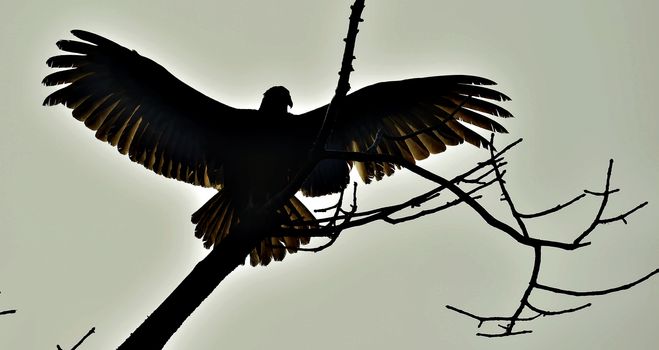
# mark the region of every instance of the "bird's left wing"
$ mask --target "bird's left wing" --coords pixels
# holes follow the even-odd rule
[[[510,100],[507,96],[486,86],[496,84],[488,79],[472,76],[457,75],[429,77],[379,83],[357,90],[345,98],[327,144],[327,148],[357,152],[394,155],[412,162],[424,159],[431,154],[443,152],[447,145],[456,145],[466,141],[474,145],[488,147],[488,140],[462,123],[467,123],[489,131],[506,132],[505,128],[488,116],[512,117],[508,111],[492,102]],[[304,194],[315,196],[336,192],[347,185],[347,170],[352,164],[335,160],[326,160],[319,163],[302,188]],[[380,180],[383,176],[392,174],[396,168],[394,164],[383,162],[360,163],[356,161],[355,166],[364,182],[368,183],[373,179]],[[327,105],[303,114],[300,118],[317,128],[321,125]]]
[[[225,105],[206,96],[177,79],[161,66],[151,60],[96,34],[74,29],[71,34],[84,41],[64,40],[58,41],[57,45],[61,50],[71,53],[52,57],[46,61],[49,66],[55,68],[71,68],[53,73],[42,79],[45,85],[69,84],[47,96],[43,105],[62,104],[72,109],[73,116],[91,129],[99,140],[105,141],[118,148],[119,152],[129,155],[130,159],[163,176],[206,187],[217,187],[222,185],[222,174],[223,152],[230,151],[229,145],[247,116],[251,115],[248,110],[241,110]]]

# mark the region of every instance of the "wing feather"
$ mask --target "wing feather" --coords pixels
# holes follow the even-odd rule
[[[489,147],[487,139],[475,131],[467,127],[463,123],[470,124],[484,130],[505,133],[506,129],[491,117],[512,117],[511,113],[494,102],[511,100],[505,94],[487,87],[495,85],[494,81],[475,76],[456,75],[430,77],[378,83],[358,90],[346,97],[328,143],[328,148],[359,152],[367,151],[398,156],[411,162],[445,151],[447,147],[467,142],[479,147]],[[393,174],[397,166],[389,163],[370,162],[364,163],[355,162],[354,166],[365,183]],[[312,174],[303,187],[303,192],[323,180],[326,189],[345,188],[346,184],[341,184],[337,178],[335,183],[328,184],[328,179]],[[321,126],[327,105],[302,115],[309,122],[310,128]],[[311,195],[320,195],[335,192],[328,189],[327,193],[315,192]]]
[[[73,29],[72,33],[78,40],[59,40],[56,46],[66,53],[49,58],[46,62],[51,68],[66,68],[47,75],[43,80],[44,85],[53,86],[66,84],[46,97],[44,105],[62,104],[72,109],[72,116],[94,132],[98,139],[117,147],[119,152],[128,155],[130,159],[161,175],[202,186],[211,187],[221,187],[221,175],[224,153],[233,151],[217,146],[230,144],[236,137],[236,131],[244,129],[248,119],[253,111],[236,109],[211,99],[180,81],[161,66],[149,59],[97,34]]]

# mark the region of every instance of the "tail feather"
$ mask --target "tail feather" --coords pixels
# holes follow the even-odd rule
[[[221,190],[215,195],[196,212],[191,217],[192,222],[197,225],[195,229],[195,236],[202,239],[205,248],[209,248],[215,244],[220,242],[222,238],[228,234],[230,228],[238,222],[231,204],[231,198],[223,191]]]
[[[232,204],[230,196],[221,190],[192,215],[192,222],[196,224],[195,236],[203,241],[205,247],[209,248],[220,243],[239,221],[238,216]],[[252,266],[260,265],[267,266],[272,260],[277,261],[283,260],[287,253],[296,253],[301,246],[309,243],[310,237],[290,237],[270,237],[263,240],[250,254],[250,262]],[[314,216],[296,197],[291,197],[277,212],[281,228],[303,229],[317,227],[313,224],[305,223],[316,220]]]

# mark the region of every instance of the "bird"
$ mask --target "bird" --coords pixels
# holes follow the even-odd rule
[[[47,75],[42,82],[45,86],[59,86],[43,102],[44,106],[63,105],[71,109],[72,116],[94,132],[96,138],[113,146],[121,153],[159,175],[199,186],[217,189],[217,193],[192,215],[196,235],[207,249],[217,245],[231,233],[247,210],[263,204],[288,185],[304,164],[322,125],[328,104],[295,116],[288,110],[294,105],[289,91],[281,85],[266,90],[258,109],[235,108],[207,96],[178,79],[158,63],[98,34],[82,30],[71,30],[74,40],[58,40],[56,46],[65,53],[48,58],[47,65],[58,70]],[[448,75],[379,82],[354,91],[345,96],[325,146],[327,149],[390,155],[413,163],[465,142],[478,147],[490,147],[488,140],[473,129],[505,134],[507,130],[494,117],[512,117],[511,113],[496,103],[511,100],[504,94],[491,88],[494,82],[483,77],[464,75]],[[323,158],[308,173],[299,190],[304,196],[317,197],[339,192],[348,186],[351,172],[354,167],[365,184],[393,174],[400,167],[385,161],[359,162]],[[268,265],[272,260],[279,261],[309,242],[309,237],[268,237],[249,253],[250,265]],[[274,214],[273,230],[279,227],[309,228],[316,227],[314,214],[293,194]]]

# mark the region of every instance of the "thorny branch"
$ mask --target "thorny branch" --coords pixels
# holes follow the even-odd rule
[[[244,213],[241,222],[230,235],[211,251],[206,258],[200,261],[190,273],[142,324],[118,347],[122,350],[151,348],[162,348],[185,320],[230,273],[244,262],[246,257],[255,245],[271,235],[260,223],[269,221],[275,210],[297,192],[307,175],[320,159],[319,155],[323,150],[340,108],[341,102],[349,89],[349,74],[353,71],[354,49],[362,11],[364,7],[364,0],[356,0],[352,6],[342,64],[337,88],[320,131],[304,165],[286,187],[261,207]]]

